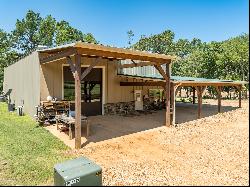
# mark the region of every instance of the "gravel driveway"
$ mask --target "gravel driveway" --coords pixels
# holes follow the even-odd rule
[[[70,151],[69,154],[83,155],[93,160],[103,168],[103,184],[106,185],[249,185],[249,179],[249,114],[248,101],[243,101],[242,108],[197,120],[179,124],[178,127],[160,127],[100,142],[87,146],[79,151],[75,150]],[[237,106],[238,101],[223,101],[224,105]]]

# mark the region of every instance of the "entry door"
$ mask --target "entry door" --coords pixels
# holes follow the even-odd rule
[[[89,74],[81,81],[81,102],[82,100],[81,107],[82,105],[81,111],[82,115],[88,116],[101,115],[102,113],[102,69],[100,68],[93,68]],[[64,99],[74,101],[75,95],[74,79],[69,67],[68,66],[64,66],[63,71],[64,69]],[[74,110],[74,103],[72,103],[71,108],[71,110]],[[81,69],[82,73],[86,68],[82,67]]]

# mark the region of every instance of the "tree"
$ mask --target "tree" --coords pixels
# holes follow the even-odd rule
[[[94,38],[93,34],[89,33],[85,34],[83,36],[83,41],[86,42],[97,44],[100,43]]]
[[[50,47],[54,45],[58,45],[63,44],[68,42],[79,41],[84,41],[94,43],[98,43],[94,37],[91,33],[83,34],[83,32],[70,26],[70,24],[64,20],[57,22],[56,19],[49,15],[44,18],[41,17],[39,13],[36,13],[30,9],[22,20],[17,19],[16,26],[12,33],[12,40],[13,48],[20,52],[24,55],[27,55],[38,47],[38,45],[44,45]]]
[[[4,72],[4,68],[11,64],[19,57],[18,53],[12,50],[11,49],[11,43],[9,34],[0,29],[0,90],[4,89],[3,88]]]
[[[172,31],[168,30],[167,30],[162,33],[154,35],[148,36],[150,37],[141,36],[140,40],[136,43],[133,46],[133,48],[138,50],[147,51],[155,53],[168,54],[173,54],[174,50],[174,34]]]
[[[42,20],[40,24],[39,33],[39,44],[42,45],[49,46],[53,46],[54,42],[55,33],[56,27],[56,22],[55,18],[54,18],[50,15],[49,15],[43,19]]]
[[[134,35],[133,31],[132,30],[128,30],[130,31],[127,31],[128,41],[128,45],[130,46],[132,42]]]
[[[41,37],[40,38],[39,31],[42,20],[39,13],[36,13],[30,10],[29,10],[26,15],[22,20],[17,19],[16,26],[16,27],[12,33],[13,46],[18,50],[22,51],[24,54],[28,54],[29,53],[33,50],[39,45]]]
[[[174,39],[174,34],[171,30],[167,30],[159,34],[147,36],[142,36],[140,40],[133,45],[135,49],[157,53],[175,55],[176,57],[172,64],[172,75],[200,77],[215,79],[249,80],[249,35],[245,34],[220,42],[215,42],[215,41],[207,43],[203,42],[199,39],[195,38],[190,41],[186,39],[180,39],[176,41]]]
[[[63,20],[59,22],[55,21],[57,20],[50,15],[43,18],[41,16],[30,9],[22,20],[17,19],[16,23],[15,28],[11,33],[7,33],[0,29],[0,90],[2,90],[4,68],[13,63],[22,56],[28,55],[30,53],[38,47],[38,45],[44,45],[50,47],[56,44],[58,45],[62,44],[66,42],[77,41],[82,41],[94,43],[98,43],[90,32],[85,34],[78,30],[74,28],[67,22]]]
[[[91,33],[83,34],[81,31],[74,28],[70,26],[68,22],[64,21],[60,21],[62,22],[58,22],[56,26],[56,32],[55,43],[58,45],[63,44],[68,42],[81,41],[89,42],[93,43],[97,43],[97,42]]]

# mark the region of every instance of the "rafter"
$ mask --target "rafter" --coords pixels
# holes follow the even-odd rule
[[[45,63],[54,61],[65,57],[73,55],[77,53],[76,49],[72,48],[68,48],[70,49],[66,49],[55,54],[51,55],[45,57],[40,60],[40,63]]]

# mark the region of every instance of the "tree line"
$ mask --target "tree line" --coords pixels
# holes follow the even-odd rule
[[[171,75],[180,76],[187,76],[200,78],[228,80],[249,81],[249,34],[244,33],[238,36],[230,38],[224,41],[203,42],[197,38],[193,38],[192,40],[182,39],[175,40],[175,34],[171,30],[167,30],[162,33],[148,36],[143,36],[134,44],[129,46],[130,48],[139,50],[148,51],[155,53],[168,54],[173,55],[176,57],[172,64]],[[212,97],[214,97],[216,93],[215,88],[208,86],[208,90]],[[231,87],[224,87],[223,90],[229,93]],[[132,33],[131,31],[127,33],[131,40]],[[192,88],[186,88],[188,93]]]
[[[127,31],[128,37],[128,48],[152,52],[155,53],[167,54],[176,56],[172,66],[172,75],[199,77],[236,80],[242,80],[249,81],[249,34],[245,33],[221,42],[214,41],[210,42],[204,42],[197,38],[191,40],[185,39],[175,39],[175,34],[171,30],[167,30],[162,33],[148,36],[142,35],[138,41],[132,44],[132,41],[134,36],[133,31]],[[13,63],[18,59],[28,54],[34,50],[40,45],[45,46],[49,46],[60,45],[69,42],[78,41],[82,41],[94,43],[99,43],[91,33],[85,33],[73,27],[66,21],[58,21],[50,15],[43,17],[38,13],[31,10],[30,9],[22,20],[17,19],[14,29],[8,33],[0,28],[0,90],[2,90],[4,68]]]

